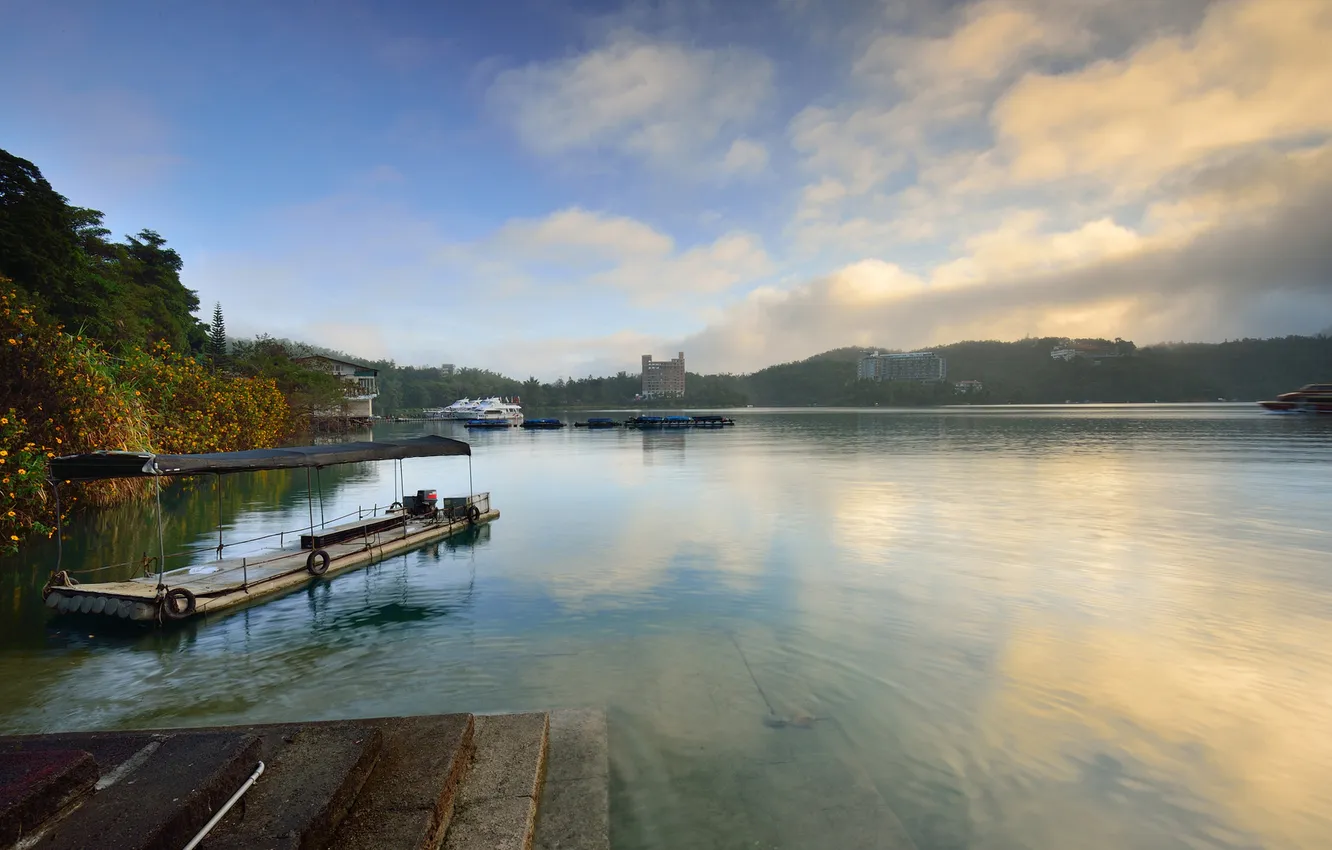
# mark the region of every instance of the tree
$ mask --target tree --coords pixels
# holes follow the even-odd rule
[[[227,352],[227,338],[223,314],[220,302],[215,302],[215,307],[209,333],[208,344],[208,355],[215,368],[224,364]]]

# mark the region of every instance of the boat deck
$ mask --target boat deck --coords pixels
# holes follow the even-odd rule
[[[157,574],[125,580],[52,587],[46,598],[46,606],[62,613],[94,614],[141,622],[179,620],[226,611],[272,595],[300,588],[317,578],[307,567],[313,549],[288,547],[244,557],[215,560],[164,572],[160,578]],[[319,577],[330,576],[371,564],[389,555],[465,531],[474,524],[466,518],[450,520],[441,515],[435,520],[411,520],[389,529],[322,546],[329,557],[328,568]],[[162,596],[178,589],[186,591],[194,598],[193,610],[183,616],[172,617],[165,607]],[[475,524],[498,520],[500,512],[490,509],[488,494],[480,494],[475,503],[483,509]],[[363,521],[348,525],[366,526]]]

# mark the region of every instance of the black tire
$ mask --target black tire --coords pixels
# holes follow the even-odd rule
[[[478,522],[481,515],[481,513],[478,507],[472,504],[467,511],[467,519],[470,525],[474,525]]]
[[[196,599],[193,593],[185,588],[173,588],[166,593],[163,600],[162,609],[167,619],[178,620],[183,619],[194,614],[196,610]],[[179,605],[182,599],[185,606]]]
[[[307,569],[313,576],[320,576],[327,572],[330,562],[330,557],[327,551],[319,549],[311,552],[307,558]]]

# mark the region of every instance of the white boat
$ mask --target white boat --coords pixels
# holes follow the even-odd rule
[[[521,424],[524,418],[518,399],[509,400],[496,397],[478,401],[476,407],[464,418],[468,420],[478,420],[490,422],[498,422],[503,421],[516,426]]]

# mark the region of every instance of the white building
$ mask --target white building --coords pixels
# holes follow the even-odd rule
[[[299,358],[294,361],[308,368],[323,371],[343,379],[354,386],[348,387],[348,395],[343,409],[335,411],[321,411],[319,415],[342,415],[354,418],[371,418],[373,414],[372,402],[377,396],[377,370],[365,365],[319,355]]]
[[[642,398],[670,397],[683,397],[685,393],[685,384],[686,374],[684,353],[679,351],[678,358],[664,361],[654,361],[653,356],[649,354],[642,355]]]
[[[876,352],[868,352],[858,362],[857,377],[861,380],[919,382],[944,381],[947,375],[946,359],[932,352],[916,352],[901,354],[887,354]]]

